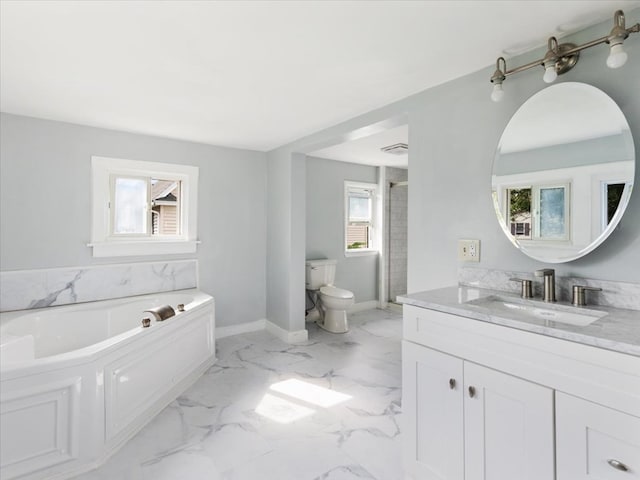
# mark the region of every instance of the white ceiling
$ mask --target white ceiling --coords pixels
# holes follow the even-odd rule
[[[383,152],[380,149],[387,146],[402,143],[408,144],[408,125],[402,125],[373,135],[367,136],[322,149],[309,153],[310,156],[347,162],[379,166],[387,166],[403,168],[408,168],[408,154],[396,155]]]
[[[259,150],[268,150],[420,91],[492,65],[505,48],[513,53],[544,45],[549,35],[569,32],[611,17],[618,7],[628,11],[640,5],[640,1],[589,0],[549,1],[236,1],[0,1],[0,110],[5,112],[206,143]]]

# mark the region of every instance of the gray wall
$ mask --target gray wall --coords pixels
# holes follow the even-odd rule
[[[513,114],[524,101],[546,86],[541,80],[540,69],[517,74],[505,81],[505,99],[497,104],[490,101],[490,68],[422,93],[411,100],[409,141],[414,155],[410,152],[409,229],[409,292],[456,283],[456,241],[460,238],[476,238],[481,240],[481,267],[529,272],[544,266],[555,268],[558,274],[607,280],[640,282],[640,196],[636,191],[622,222],[605,243],[587,256],[569,263],[549,265],[530,259],[513,247],[498,226],[489,192],[492,163],[496,146],[503,130]],[[609,48],[602,46],[583,51],[577,67],[557,80],[583,82],[599,88],[612,97],[627,117],[636,143],[640,146],[640,100],[637,80],[640,76],[640,40],[637,35],[624,42],[630,57],[627,65],[617,70],[608,69],[605,64]],[[606,22],[573,37],[571,41],[582,43],[607,33],[611,26]],[[514,67],[544,54],[540,50],[534,55],[509,61]],[[640,19],[640,9],[628,17],[634,21]],[[636,168],[636,185],[640,173]],[[557,128],[551,121],[550,128]]]
[[[344,181],[377,183],[377,167],[368,166],[319,158],[307,157],[306,164],[306,259],[330,258],[337,259],[335,285],[353,292],[357,303],[377,300],[377,275],[378,255],[353,256],[345,257],[344,248]]]
[[[267,211],[267,319],[276,325],[288,331],[304,331],[305,313],[305,268],[304,264],[305,244],[305,155],[289,152],[285,155],[277,151],[267,153],[267,190],[268,194]]]
[[[223,148],[11,115],[3,114],[0,118],[0,192],[1,196],[0,265],[2,271],[90,265],[100,263],[122,263],[173,258],[197,258],[199,262],[200,288],[216,297],[216,314],[219,327],[265,318],[266,310],[266,218],[266,155],[260,152]],[[194,165],[199,167],[198,235],[201,242],[196,255],[175,255],[94,259],[87,244],[90,240],[91,222],[91,203],[90,180],[92,155],[130,159]]]
[[[528,172],[552,170],[613,162],[630,161],[631,143],[628,138],[628,131],[623,134],[613,135],[575,142],[500,154],[496,156],[493,167],[493,173],[500,175],[507,175]]]
[[[423,92],[296,141],[269,153],[269,166],[275,176],[280,168],[285,174],[295,161],[294,152],[307,152],[343,141],[349,133],[390,118],[409,115],[409,176],[408,291],[413,292],[455,284],[457,280],[457,240],[461,238],[481,239],[481,267],[529,272],[544,266],[556,268],[557,274],[640,283],[640,194],[635,191],[623,220],[604,244],[585,257],[569,263],[547,265],[529,258],[513,247],[498,225],[490,196],[490,183],[492,163],[499,138],[512,115],[525,100],[546,86],[542,81],[542,69],[535,69],[509,77],[505,82],[505,99],[497,104],[490,100],[491,87],[489,79],[495,67],[489,66],[482,70]],[[631,35],[624,44],[630,58],[624,67],[613,71],[605,66],[608,48],[602,45],[583,51],[578,65],[570,72],[561,76],[558,81],[578,81],[596,86],[612,97],[625,114],[636,142],[636,159],[640,148],[640,98],[637,80],[640,76],[640,35]],[[605,35],[610,31],[611,23],[607,21],[562,40],[582,43]],[[544,56],[544,48],[530,54],[509,60],[509,65],[514,67]],[[273,215],[289,215],[293,226],[304,220],[291,217],[291,208],[281,203],[269,216],[269,226]],[[292,250],[286,255],[291,265],[304,264],[304,252]],[[304,307],[297,311],[291,310],[289,319],[297,325],[304,325]],[[640,21],[640,8],[625,13],[629,24]],[[276,288],[271,282],[280,283],[277,272],[267,270],[269,288]],[[296,285],[286,295],[288,300],[304,295]],[[272,232],[272,238],[288,242],[287,231]],[[635,181],[640,184],[640,168],[636,168]],[[291,197],[294,203],[305,198]]]

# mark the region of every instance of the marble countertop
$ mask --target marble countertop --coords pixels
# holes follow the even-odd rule
[[[575,307],[567,303],[560,302],[549,304],[537,299],[523,299],[511,293],[474,287],[453,286],[397,297],[400,303],[457,315],[477,320],[593,346],[636,356],[640,356],[640,311],[599,306]],[[570,313],[574,312],[592,315],[604,315],[585,327],[573,325],[531,316],[520,312],[518,308],[497,308],[501,305],[493,306],[490,301],[491,297],[497,297],[505,303],[512,302],[513,306],[524,305],[534,308],[549,309]]]

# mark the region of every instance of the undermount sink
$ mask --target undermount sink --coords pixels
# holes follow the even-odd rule
[[[508,313],[511,317],[516,319],[524,317],[530,319],[550,321],[577,326],[586,326],[607,315],[608,312],[560,305],[549,304],[512,297],[496,295],[491,295],[466,302],[467,304],[485,307],[496,313]]]

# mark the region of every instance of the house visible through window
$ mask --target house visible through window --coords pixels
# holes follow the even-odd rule
[[[345,182],[345,248],[347,251],[370,250],[374,248],[373,242],[374,216],[374,205],[376,186],[373,184],[363,184],[359,183]]]
[[[153,178],[137,178],[112,176],[112,198],[110,203],[112,219],[112,235],[160,236],[165,235],[173,236],[180,235],[180,188],[181,182],[177,180],[168,180]]]
[[[180,181],[152,179],[152,235],[180,235]]]

